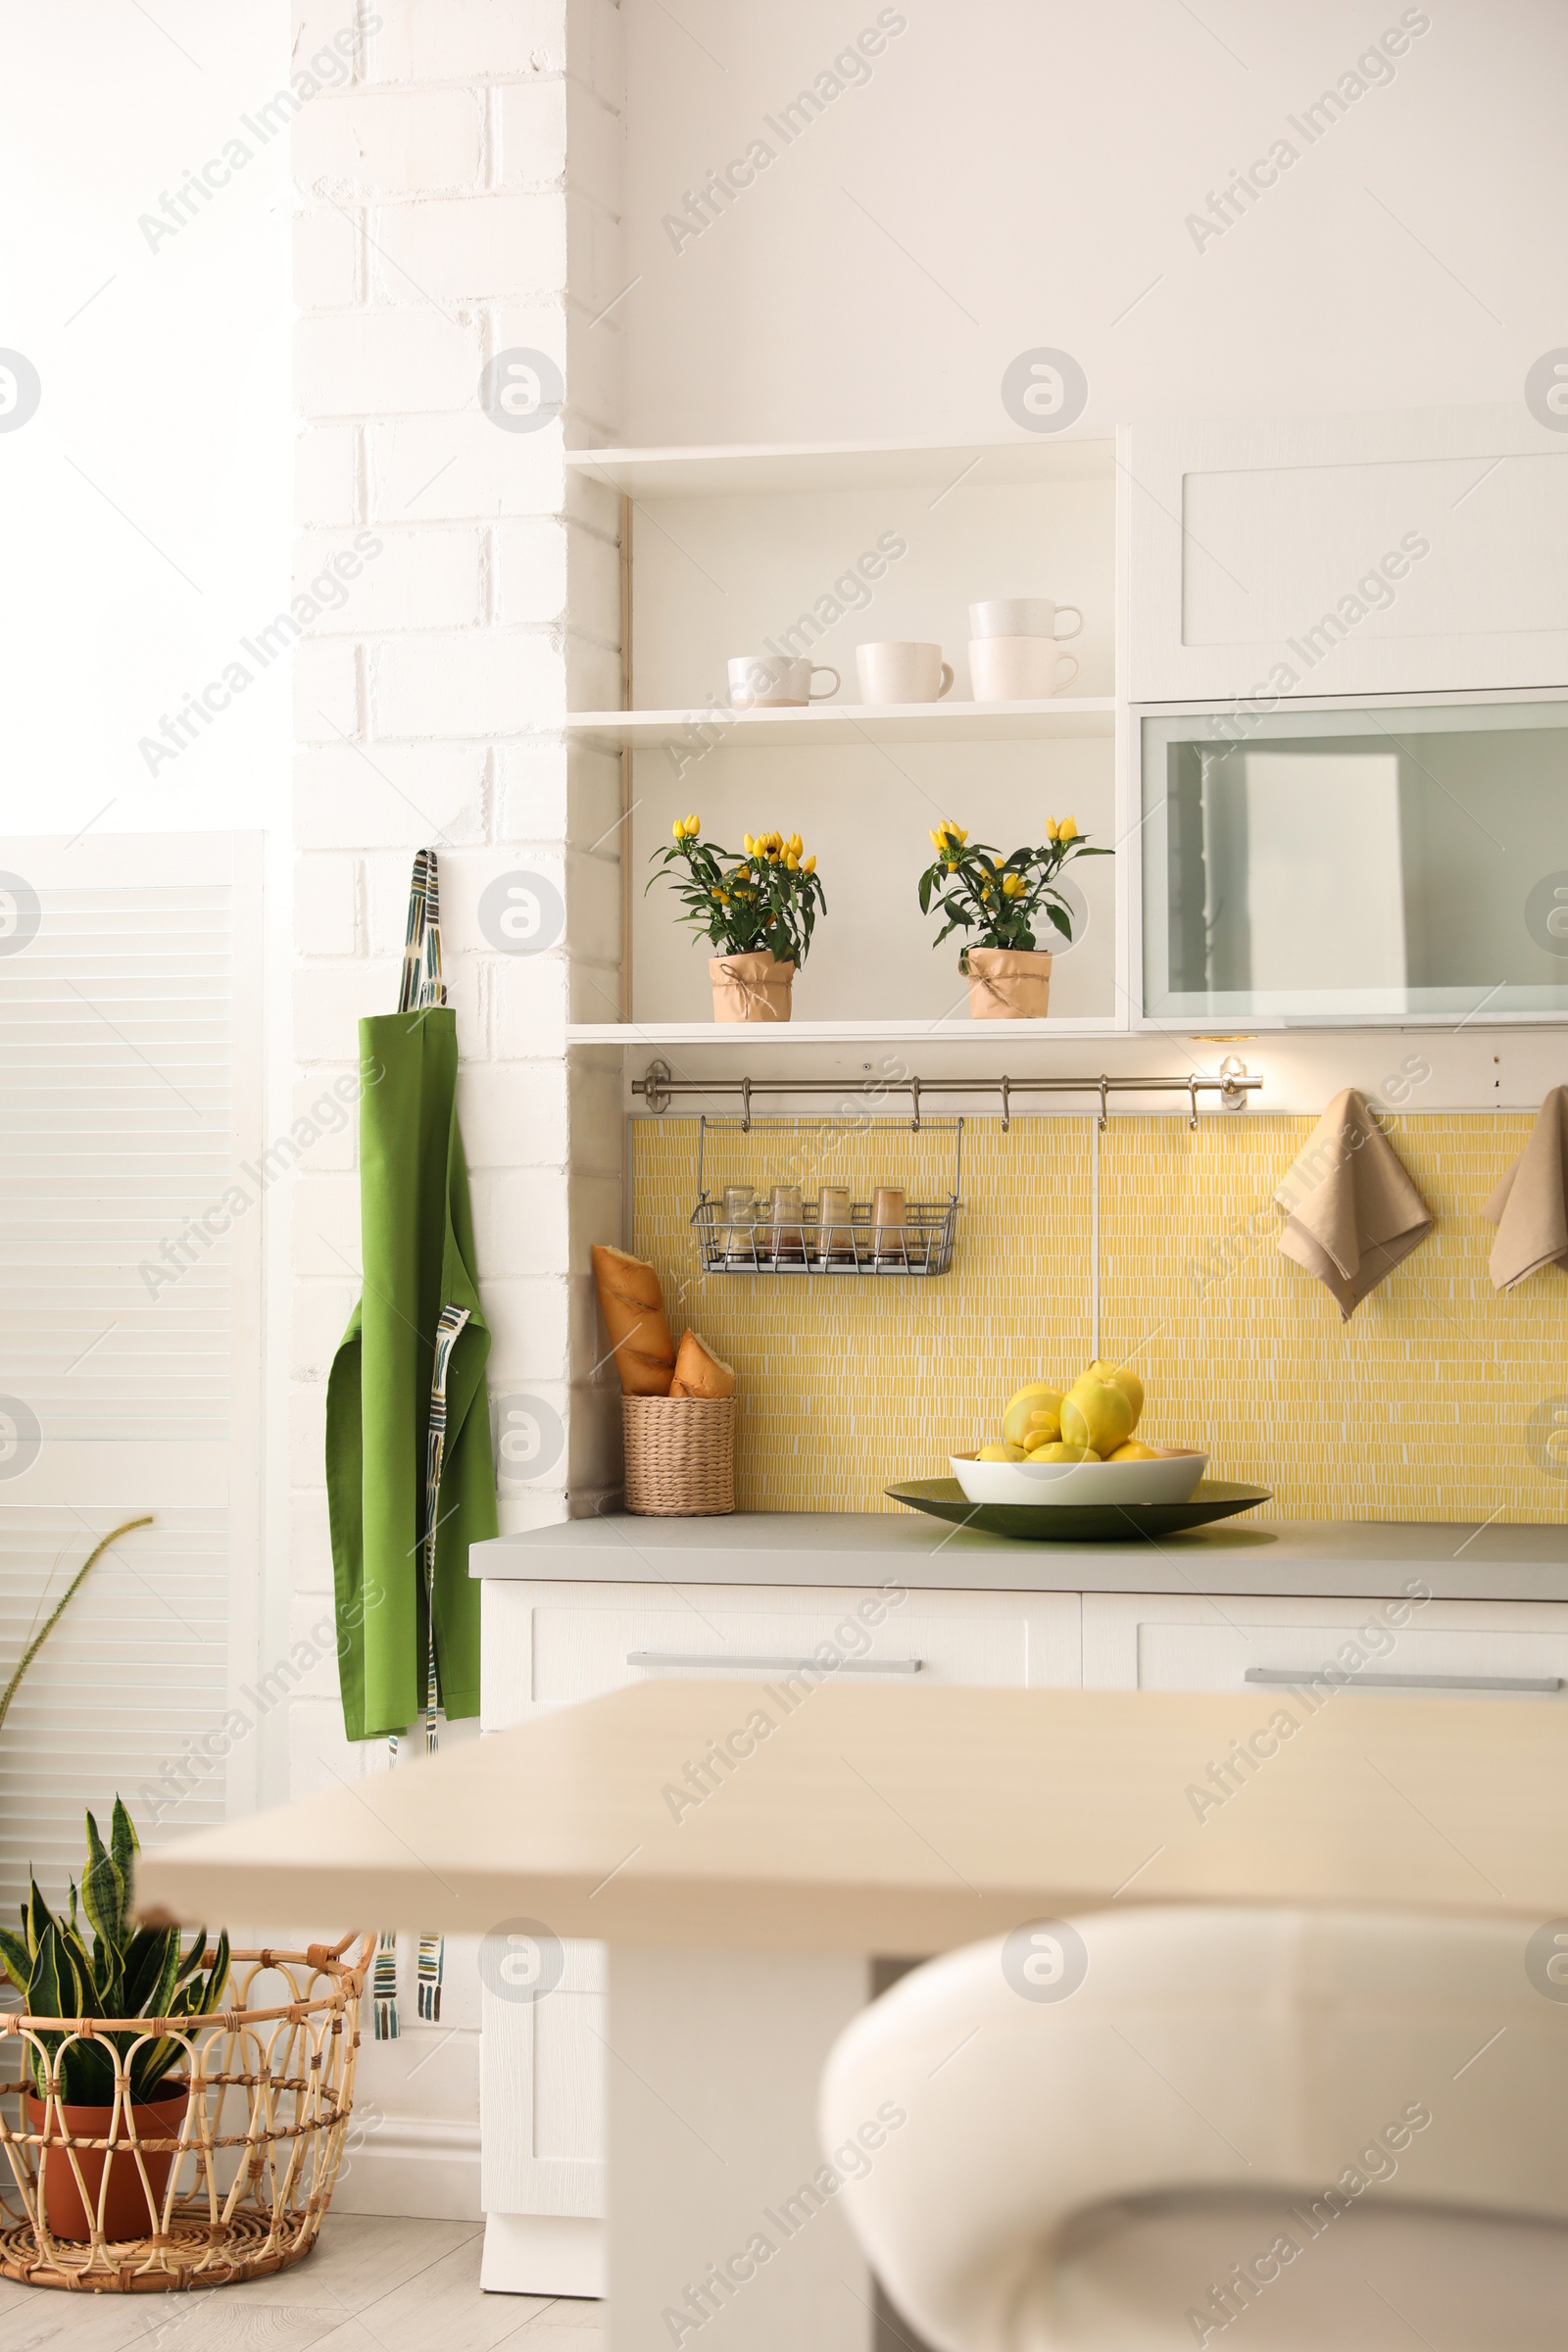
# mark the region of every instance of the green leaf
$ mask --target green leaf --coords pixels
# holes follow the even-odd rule
[[[71,2014],[96,2017],[104,2014],[92,1961],[83,1938],[74,1927],[60,1924],[58,1931],[63,1948],[70,1962],[74,1982],[75,2006]]]
[[[1072,939],[1072,930],[1070,920],[1055,905],[1048,905],[1044,910],[1057,930],[1070,944]]]
[[[102,1842],[93,1814],[88,1810],[85,1823],[89,1861],[81,1888],[82,1900],[88,1920],[102,1947],[117,1953],[123,1939],[124,1911],[128,1891],[124,1874]]]
[[[0,1963],[19,1992],[26,1996],[31,1971],[31,1958],[24,1938],[10,1931],[0,1929]]]
[[[112,1820],[111,1853],[124,1880],[128,1890],[132,1880],[134,1857],[140,1851],[139,1840],[134,1826],[122,1801],[117,1793]]]
[[[39,1937],[38,1948],[33,1958],[27,1990],[27,2005],[30,2015],[65,2018],[79,2014],[75,1999],[74,1974],[57,1923],[51,1915]]]
[[[165,1984],[172,1990],[179,1961],[179,1935],[175,1929],[139,1930],[125,1949],[122,2011],[126,2016],[164,2015]]]
[[[53,1922],[34,1878],[30,1881],[28,1901],[23,1910],[30,1957],[35,1959],[45,1928]]]
[[[179,1962],[174,1979],[176,1985],[182,1984],[200,1966],[206,1949],[206,1933],[204,1929],[199,1931],[192,1946]]]

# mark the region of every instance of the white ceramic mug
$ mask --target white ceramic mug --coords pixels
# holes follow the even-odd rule
[[[1061,651],[1051,637],[1021,636],[975,639],[968,646],[973,698],[978,704],[1046,700],[1069,686],[1080,673],[1078,657]],[[1064,677],[1057,674],[1063,662],[1071,665]]]
[[[1032,637],[1066,641],[1080,634],[1084,619],[1077,606],[1054,604],[1051,599],[1021,598],[988,601],[969,606],[971,636],[974,640]],[[1072,614],[1074,626],[1064,628],[1058,625],[1064,614]]]
[[[857,665],[861,701],[867,705],[896,705],[934,702],[949,694],[956,679],[953,667],[943,660],[940,645],[915,641],[884,641],[857,646]]]
[[[760,655],[731,658],[727,663],[730,706],[735,709],[801,708],[815,700],[828,699],[840,689],[840,671],[826,664],[813,665],[808,657],[785,662],[771,662]],[[825,674],[833,681],[827,689],[812,691],[815,675]]]

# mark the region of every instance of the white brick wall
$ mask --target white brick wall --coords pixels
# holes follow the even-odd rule
[[[441,856],[444,948],[463,1058],[459,1101],[471,1174],[493,1394],[523,1389],[552,1402],[569,1431],[565,1456],[528,1486],[503,1483],[502,1525],[540,1523],[594,1504],[615,1476],[613,1397],[599,1373],[587,1255],[592,1240],[619,1236],[621,1137],[617,1069],[589,1054],[568,1070],[563,1034],[569,993],[613,1010],[620,987],[619,762],[565,751],[559,724],[567,706],[619,700],[618,505],[597,485],[567,485],[562,447],[617,436],[620,327],[597,315],[620,288],[621,25],[615,0],[376,0],[353,79],[311,100],[295,119],[298,461],[295,587],[328,606],[296,649],[295,1055],[303,1103],[354,1064],[358,1017],[394,1009],[412,853],[433,845]],[[444,2026],[420,2029],[406,1996],[403,2043],[362,2051],[362,2098],[387,2114],[396,2164],[362,2150],[340,2201],[368,2210],[474,2211],[477,2127],[472,1949],[452,1948]],[[325,1377],[358,1285],[358,1184],[351,1132],[318,1146],[294,1182],[290,1450],[294,1592],[314,1610],[332,1584],[322,1471]],[[480,408],[479,374],[492,355],[520,347],[546,352],[566,377],[566,416],[531,433],[503,430]],[[512,954],[483,934],[477,909],[487,883],[521,872],[545,877],[566,904],[566,935],[540,954]],[[331,1689],[294,1701],[289,1745],[296,1789],[385,1766],[385,1747],[350,1751]],[[296,57],[309,57],[351,20],[353,0],[296,0]],[[326,566],[357,549],[365,561],[338,595]],[[429,2162],[405,2161],[424,2123]]]

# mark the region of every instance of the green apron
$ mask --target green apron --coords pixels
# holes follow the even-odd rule
[[[332,1366],[327,1398],[326,1461],[344,1721],[349,1740],[402,1732],[424,1710],[429,1739],[437,1699],[450,1719],[477,1715],[479,1700],[479,1589],[466,1572],[468,1545],[497,1534],[495,1485],[484,1370],[491,1339],[479,1305],[467,1173],[454,1103],[458,1059],[454,1012],[442,1002],[434,853],[421,853],[416,868],[402,1011],[360,1022],[362,1087],[360,1130],[363,1290]],[[445,1360],[445,1426],[436,1389],[439,1332]]]
[[[427,1752],[436,1749],[438,1715],[473,1717],[479,1708],[479,1592],[467,1573],[468,1545],[498,1533],[485,1374],[490,1339],[479,1305],[467,1174],[456,1113],[457,1038],[441,973],[436,856],[421,850],[414,864],[399,1012],[360,1022],[363,1290],[333,1363],[327,1395],[326,1474],[332,1544],[341,1697],[350,1740],[389,1734],[395,1759],[399,1735],[422,1709]],[[380,1933],[371,1984],[374,2038],[399,2036],[396,1932]],[[418,1946],[417,2008],[422,2021],[439,2021],[444,1965],[442,1937],[423,1934]]]

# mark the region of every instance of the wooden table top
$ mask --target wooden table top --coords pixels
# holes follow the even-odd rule
[[[523,1917],[562,1935],[624,1942],[920,1955],[1115,1900],[1414,1906],[1568,1917],[1568,1708],[1525,1698],[1479,1699],[1277,1690],[1225,1693],[830,1687],[658,1682],[618,1691],[421,1762],[199,1834],[139,1859],[136,1889],[143,1913],[265,1928],[380,1926],[476,1934]]]

